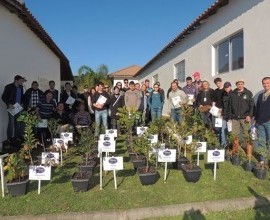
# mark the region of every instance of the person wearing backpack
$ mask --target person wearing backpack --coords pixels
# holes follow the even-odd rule
[[[159,84],[155,82],[153,90],[150,94],[148,99],[148,103],[151,113],[151,117],[153,122],[156,118],[157,119],[161,118],[162,114],[162,112],[164,101],[164,97],[160,91]]]

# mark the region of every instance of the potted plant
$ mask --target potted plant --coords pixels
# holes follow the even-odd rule
[[[137,170],[139,167],[147,165],[146,164],[146,157],[144,153],[143,155],[139,149],[145,148],[143,147],[146,146],[150,145],[150,142],[145,135],[143,135],[136,137],[133,142],[131,146],[131,147],[133,150],[133,154],[131,156],[131,160],[133,164],[134,169]]]
[[[122,108],[118,108],[119,116],[119,122],[121,133],[123,134],[124,138],[126,141],[127,148],[130,154],[134,153],[132,148],[133,138],[134,128],[136,121],[139,117],[140,119],[140,112],[134,109],[132,109],[128,111],[125,106]]]
[[[246,159],[243,163],[243,169],[246,171],[252,171],[254,169],[255,165],[256,164],[252,161],[253,155],[253,140],[252,136],[250,132],[249,124],[246,124],[245,126],[244,133],[243,137],[246,142]]]
[[[37,123],[37,115],[33,112],[23,112],[17,120],[25,124],[22,147],[18,152],[11,154],[5,159],[5,163],[4,170],[6,174],[7,186],[8,190],[11,195],[16,196],[22,195],[26,193],[28,182],[29,182],[27,177],[28,175],[28,167],[26,163],[27,159],[33,166],[33,161],[31,151],[35,147],[37,142],[34,135],[33,130]]]
[[[148,138],[148,134],[146,131],[146,133],[137,138],[134,144],[134,150],[137,154],[141,154],[145,156],[146,164],[145,166],[141,166],[137,168],[137,172],[138,174],[142,185],[149,185],[153,184],[157,181],[158,175],[157,170],[156,172],[156,167],[152,166],[150,166],[150,162],[152,161],[152,154],[150,154],[150,142]]]
[[[79,192],[84,192],[88,190],[89,188],[90,183],[92,175],[92,172],[76,172],[72,174],[71,181],[74,191]]]
[[[92,171],[96,164],[97,154],[94,154],[93,151],[93,147],[95,143],[95,140],[93,132],[90,128],[82,128],[78,130],[79,136],[80,134],[80,139],[78,144],[78,148],[80,152],[82,155],[83,163],[80,163],[79,165],[79,169],[81,172]]]
[[[269,148],[267,147],[267,143],[265,143],[264,146],[260,147],[257,148],[256,151],[259,156],[258,161],[259,159],[259,161],[256,165],[253,170],[255,176],[259,179],[265,179],[266,177],[267,171],[269,168],[269,156],[270,158],[269,152]]]

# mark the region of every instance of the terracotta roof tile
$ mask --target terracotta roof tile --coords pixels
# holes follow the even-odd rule
[[[133,77],[141,68],[141,67],[137,65],[133,65],[128,67],[127,67],[117,71],[109,74],[110,77],[128,77],[126,78]]]

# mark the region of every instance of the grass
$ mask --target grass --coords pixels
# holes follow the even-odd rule
[[[187,183],[184,178],[181,172],[177,170],[170,169],[168,173],[167,182],[163,183],[164,173],[164,169],[161,164],[158,169],[160,177],[156,184],[148,186],[141,186],[138,175],[135,172],[126,152],[126,148],[123,141],[117,144],[117,151],[115,155],[124,155],[124,170],[117,172],[117,177],[118,189],[114,190],[113,172],[107,173],[103,180],[103,191],[99,190],[99,166],[95,168],[95,173],[92,179],[92,185],[89,191],[81,193],[74,192],[70,181],[71,174],[77,170],[77,165],[81,160],[75,148],[71,148],[65,156],[63,167],[53,168],[51,181],[42,181],[41,194],[37,194],[38,186],[38,181],[30,181],[29,192],[23,196],[14,198],[8,195],[4,198],[0,198],[0,216],[19,215],[32,215],[69,212],[84,212],[119,209],[125,209],[186,203],[191,202],[208,201],[253,196],[252,189],[260,196],[270,195],[269,177],[265,180],[259,180],[251,172],[246,172],[239,166],[233,166],[229,162],[219,163],[217,173],[217,180],[213,181],[213,175],[212,170],[205,166],[203,160],[199,161],[203,171],[200,181],[196,183]]]

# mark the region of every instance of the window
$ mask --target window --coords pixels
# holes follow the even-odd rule
[[[175,78],[174,76],[174,78],[178,80],[180,82],[185,82],[185,60],[182,60],[182,61],[174,65]]]
[[[226,39],[219,44],[215,47],[216,61],[216,73],[219,74],[225,73],[230,71],[239,69],[244,68],[244,57],[243,36],[243,32],[237,34]]]
[[[153,86],[157,81],[158,83],[158,74],[157,74],[153,76]]]

